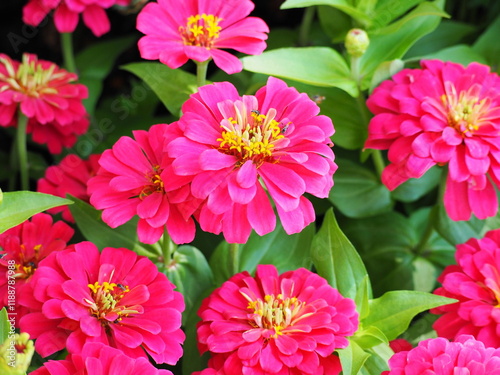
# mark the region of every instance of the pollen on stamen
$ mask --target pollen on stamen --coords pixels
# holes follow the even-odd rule
[[[193,15],[187,18],[186,27],[180,27],[179,30],[185,45],[204,47],[208,49],[212,48],[216,39],[218,38],[221,30],[222,29],[219,23],[223,19],[213,15],[204,13],[202,14]]]

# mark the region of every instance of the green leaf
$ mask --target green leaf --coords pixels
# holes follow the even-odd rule
[[[456,302],[456,300],[428,293],[413,291],[389,291],[382,296],[370,302],[370,313],[362,322],[364,327],[374,326],[384,333],[388,340],[394,340],[407,329],[411,321],[417,314],[436,307]]]
[[[439,180],[442,173],[442,169],[436,166],[434,166],[427,171],[423,176],[417,179],[412,178],[408,180],[399,186],[391,192],[392,197],[397,200],[404,202],[411,202],[415,201],[419,199],[428,193],[435,188],[439,184]]]
[[[134,74],[140,78],[149,85],[169,111],[174,115],[179,116],[182,104],[189,98],[189,96],[197,91],[197,85],[196,76],[179,69],[172,69],[163,64],[155,62],[141,62],[139,63],[133,63],[122,66],[121,68]]]
[[[473,50],[477,53],[485,57],[488,62],[488,65],[494,66],[498,66],[500,63],[500,46],[498,42],[498,37],[500,34],[500,15],[496,19],[488,28],[477,40],[473,46]]]
[[[10,321],[9,323],[6,307],[5,307],[0,310],[0,345],[3,344],[8,337],[10,332],[11,326]]]
[[[383,81],[389,79],[398,72],[404,68],[404,62],[399,59],[394,59],[396,60],[387,61],[380,64],[375,71],[372,77],[369,89],[370,93],[374,90],[375,87],[379,85]]]
[[[364,327],[360,328],[350,340],[352,342],[356,342],[361,348],[366,349],[373,347],[382,343],[388,343],[388,340],[384,333],[374,326]]]
[[[350,75],[350,70],[344,58],[338,52],[331,48],[325,47],[305,47],[301,48],[284,48],[268,51],[256,56],[247,56],[241,59],[243,63],[244,69],[254,72],[294,80],[315,86],[326,87],[337,87],[356,97],[358,93],[357,85]]]
[[[363,350],[355,341],[350,340],[349,346],[343,349],[337,350],[341,363],[342,367],[342,375],[357,375],[360,370],[370,355]]]
[[[74,202],[66,199],[47,194],[29,191],[18,191],[16,192],[7,192],[3,193],[3,200],[0,209],[0,233],[1,233],[27,220],[34,215],[54,207],[71,204]]]
[[[378,29],[390,23],[390,22],[406,13],[409,10],[420,3],[421,3],[425,0],[407,0],[403,1],[385,0],[378,0],[370,22],[370,28],[374,29]]]
[[[477,53],[474,49],[466,45],[462,44],[449,47],[433,53],[420,57],[420,59],[436,59],[444,61],[449,61],[461,64],[465,66],[473,62],[481,63],[487,65],[488,63],[486,59],[481,54]]]
[[[447,240],[450,244],[455,245],[464,243],[473,237],[478,238],[485,224],[485,220],[480,220],[473,216],[467,221],[454,221],[449,218],[442,204],[438,205],[440,206],[434,208],[438,210],[436,229],[441,236]]]
[[[367,350],[370,356],[365,362],[363,367],[359,373],[359,375],[380,375],[384,371],[389,370],[388,366],[388,362],[394,353],[387,343],[382,343],[378,345]]]
[[[352,19],[347,14],[343,12],[338,9],[328,6],[321,5],[317,7],[317,11],[316,13],[319,19],[320,24],[323,31],[330,39],[334,43],[343,43],[346,35],[348,31],[352,28]]]
[[[331,190],[329,196],[329,200],[345,215],[352,218],[359,218],[372,216],[389,211],[393,207],[393,203],[390,192],[380,181],[377,175],[371,170],[351,161],[344,159],[337,159],[336,162],[339,167],[335,174],[335,184]]]

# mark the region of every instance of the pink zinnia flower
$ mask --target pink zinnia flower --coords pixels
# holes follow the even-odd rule
[[[94,154],[89,156],[88,160],[83,160],[75,154],[69,154],[61,160],[58,165],[48,167],[43,178],[38,180],[37,191],[65,198],[67,193],[88,203],[90,198],[87,192],[87,184],[89,179],[95,175],[99,167],[98,161],[101,154]],[[67,206],[61,206],[48,210],[49,213],[54,214],[62,212],[62,218],[69,222],[74,222],[73,216]]]
[[[54,10],[54,21],[57,30],[62,33],[69,33],[74,31],[78,23],[80,14],[82,14],[83,21],[86,26],[90,28],[94,35],[98,37],[110,31],[110,23],[108,18],[104,9],[109,8],[115,4],[125,6],[130,4],[130,0],[31,0],[23,7],[23,22],[33,26],[37,26],[41,23],[51,10]]]
[[[453,343],[443,338],[435,338],[429,339],[419,342],[418,346],[408,351],[404,351],[394,354],[389,361],[390,371],[384,371],[381,375],[476,375],[500,375],[500,349],[485,346],[482,342],[475,340],[472,336],[466,335],[461,335]]]
[[[335,132],[331,121],[327,116],[318,116],[319,108],[306,94],[301,94],[281,80],[270,77],[266,85],[254,95],[240,96],[234,86],[227,82],[217,83],[201,87],[182,107],[183,115],[179,121],[180,136],[170,142],[167,147],[169,155],[175,159],[172,164],[177,175],[192,176],[191,191],[195,197],[206,201],[200,208],[197,218],[203,230],[215,233],[223,232],[227,241],[243,243],[247,240],[253,228],[260,236],[270,232],[275,228],[275,213],[268,197],[273,200],[285,231],[290,234],[299,232],[316,218],[311,202],[304,197],[305,192],[321,198],[326,198],[333,184],[332,176],[336,168],[330,136]]]
[[[436,320],[433,327],[440,336],[452,339],[461,334],[469,334],[481,341],[487,346],[500,347],[500,229],[488,232],[482,239],[471,239],[464,244],[458,245],[455,257],[458,264],[447,266],[438,279],[442,286],[433,293],[458,300],[458,302],[432,309],[431,312],[443,315]]]
[[[412,349],[413,348],[412,344],[405,339],[401,338],[396,339],[392,340],[389,343],[390,348],[396,353],[402,351],[408,351]]]
[[[384,81],[367,101],[368,108],[375,114],[369,125],[369,135],[364,147],[387,150],[390,163],[383,172],[382,181],[391,190],[410,178],[419,178],[430,168],[436,164],[449,166],[443,205],[452,220],[468,220],[472,212],[480,219],[496,215],[498,204],[494,185],[499,186],[500,176],[500,78],[486,66],[474,62],[465,68],[457,63],[434,61],[422,61],[422,69],[405,69],[393,76],[392,80]]]
[[[43,144],[47,144],[50,152],[54,154],[60,153],[63,147],[71,147],[76,141],[77,136],[83,134],[87,131],[89,124],[88,115],[81,101],[88,97],[88,90],[84,85],[75,83],[77,76],[62,69],[52,62],[40,60],[34,55],[24,53],[22,62],[15,61],[0,53],[0,126],[15,126],[17,122],[17,111],[19,110],[29,119],[27,132],[32,134],[33,141]]]
[[[0,234],[0,285],[1,307],[8,306],[10,302],[15,302],[14,308],[19,319],[25,312],[18,304],[19,295],[30,295],[25,286],[29,283],[40,264],[50,253],[64,250],[75,231],[63,221],[53,222],[51,215],[40,213],[35,215],[30,219]],[[15,291],[15,298],[8,298],[13,295],[8,290]]]
[[[347,336],[354,334],[358,326],[358,316],[352,299],[345,298],[324,279],[312,272],[303,268],[278,275],[277,269],[271,265],[259,265],[254,278],[246,272],[236,274],[204,300],[198,313],[201,318],[198,328],[199,347],[202,352],[209,351],[214,355],[210,366],[220,375],[261,374],[337,374],[340,370],[338,359],[333,353],[334,349],[345,348],[348,344]],[[208,374],[212,370],[203,370]]]
[[[99,159],[100,169],[95,177],[91,178],[88,183],[88,189],[91,204],[98,209],[103,209],[102,220],[114,228],[127,222],[135,215],[139,215],[138,230],[139,241],[146,243],[154,243],[158,241],[166,229],[174,242],[179,243],[191,242],[195,234],[195,225],[191,215],[198,206],[196,200],[192,199],[187,182],[191,179],[172,175],[171,169],[171,161],[163,150],[168,139],[165,135],[167,128],[174,125],[159,124],[151,127],[149,131],[133,131],[134,139],[123,136],[113,145],[112,149],[106,150]],[[165,189],[166,180],[170,181],[169,189]]]
[[[172,375],[171,371],[157,369],[145,358],[131,358],[127,356],[119,350],[105,345],[101,343],[86,343],[81,352],[70,355],[64,360],[50,360],[38,369],[30,373],[30,375],[67,375],[71,374],[84,375],[152,375]]]
[[[236,73],[242,71],[242,64],[238,58],[222,50],[229,48],[246,54],[255,55],[262,53],[266,47],[268,27],[262,19],[254,17],[247,17],[254,8],[254,4],[249,0],[214,0],[210,1],[190,0],[159,0],[158,3],[152,2],[146,5],[137,16],[137,29],[146,35],[139,40],[138,46],[142,58],[152,60],[158,59],[169,67],[174,69],[180,67],[190,59],[200,62],[208,61],[212,58],[217,66],[228,74]]]
[[[157,268],[150,260],[124,248],[104,248],[100,254],[96,246],[89,242],[76,243],[73,248],[51,254],[38,269],[31,282],[27,285],[32,288],[31,297],[20,296],[20,303],[30,309],[30,313],[24,316],[20,322],[21,331],[29,333],[35,340],[35,350],[44,357],[66,347],[71,354],[79,354],[86,342],[99,342],[119,349],[132,358],[147,357],[148,353],[158,363],[175,364],[182,355],[181,344],[184,340],[185,336],[181,329],[181,312],[185,309],[182,294],[173,290],[175,286]]]

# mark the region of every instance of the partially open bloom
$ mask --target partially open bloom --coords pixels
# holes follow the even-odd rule
[[[277,269],[271,265],[259,265],[254,278],[246,272],[236,274],[204,300],[198,313],[201,318],[198,328],[198,339],[201,352],[210,351],[213,357],[209,365],[221,375],[260,374],[338,374],[340,367],[338,359],[333,353],[334,349],[345,348],[348,344],[347,336],[354,334],[358,326],[358,316],[352,299],[345,298],[324,279],[312,272],[303,268],[278,275]],[[204,370],[209,375],[213,370]]]
[[[368,108],[375,114],[369,125],[369,135],[364,147],[389,151],[388,157],[391,164],[386,167],[382,176],[383,183],[391,190],[410,178],[419,178],[434,165],[447,165],[448,169],[444,202],[447,213],[454,220],[468,220],[472,213],[480,219],[494,216],[499,208],[494,185],[500,186],[500,78],[487,66],[475,63],[465,67],[455,63],[434,60],[422,62],[422,69],[405,69],[393,76],[392,80],[384,81],[367,101]]]
[[[66,197],[66,193],[86,202],[89,202],[90,197],[87,191],[87,184],[89,179],[95,175],[99,167],[98,161],[101,154],[91,154],[87,160],[83,160],[75,154],[69,154],[61,160],[58,165],[48,167],[45,172],[45,176],[38,181],[37,187],[36,191],[61,197]],[[47,211],[52,214],[62,212],[62,218],[69,222],[74,222],[73,216],[67,206],[58,206]]]
[[[418,346],[408,351],[399,352],[395,354],[390,358],[389,363],[390,371],[384,371],[382,375],[425,375],[429,374],[442,375],[500,375],[500,349],[485,346],[482,342],[475,340],[472,336],[466,335],[461,335],[453,343],[443,338],[435,338],[429,339],[419,342]]]
[[[127,356],[119,350],[100,343],[86,343],[80,353],[71,354],[64,360],[50,360],[44,363],[42,367],[30,373],[30,375],[67,375],[71,374],[86,375],[95,375],[99,374],[106,375],[172,375],[170,371],[156,368],[145,358],[132,358]]]
[[[431,312],[442,315],[436,321],[433,326],[439,336],[452,339],[461,334],[469,334],[481,341],[487,346],[500,347],[500,229],[488,232],[483,239],[471,239],[465,243],[457,246],[456,257],[457,265],[448,265],[438,279],[442,286],[433,293],[458,300],[458,302],[434,308]]]
[[[152,60],[158,59],[171,68],[175,69],[186,63],[190,59],[201,62],[213,59],[216,65],[228,74],[236,73],[242,70],[242,64],[237,57],[221,49],[232,49],[247,54],[254,55],[262,53],[266,46],[268,27],[262,19],[254,17],[247,17],[254,8],[254,4],[249,0],[213,0],[209,1],[191,0],[160,0],[156,2],[148,3],[139,14],[137,20],[137,29],[146,35],[139,40],[138,46],[142,58]]]
[[[242,243],[247,240],[253,228],[261,236],[274,230],[276,217],[269,198],[273,199],[285,231],[290,234],[299,232],[316,218],[311,202],[304,197],[305,192],[321,198],[326,198],[333,184],[333,174],[336,169],[330,136],[335,132],[330,118],[322,115],[318,116],[319,108],[306,94],[301,94],[281,80],[270,77],[266,85],[254,95],[240,96],[232,84],[224,82],[203,86],[182,107],[183,115],[179,121],[180,135],[168,144],[167,151],[174,160],[172,164],[176,174],[182,176],[192,176],[191,190],[194,196],[205,201],[201,206],[197,217],[203,230],[214,233],[223,233],[227,241]]]
[[[0,344],[0,373],[3,375],[26,375],[34,353],[34,346],[33,341],[29,339],[29,335],[26,333],[19,334],[10,332],[2,332],[7,335],[7,337],[4,342]]]
[[[189,178],[174,176],[171,171],[171,161],[163,150],[166,142],[165,131],[171,125],[159,124],[151,127],[149,131],[133,131],[134,139],[126,136],[120,138],[111,149],[105,151],[99,160],[100,168],[96,176],[90,179],[88,183],[88,189],[91,204],[98,209],[103,209],[102,220],[114,228],[127,222],[135,215],[139,215],[138,230],[139,241],[146,243],[156,243],[165,231],[165,226],[172,240],[177,243],[186,243],[193,240],[195,233],[195,224],[190,214],[199,206],[191,196],[187,183]],[[171,181],[168,189],[164,188],[167,180]]]
[[[105,10],[116,4],[117,5],[125,6],[130,4],[130,0],[29,0],[28,4],[23,7],[23,22],[33,26],[38,26],[51,11],[54,10],[54,20],[56,28],[60,33],[69,33],[74,31],[78,23],[80,14],[81,14],[85,25],[98,37],[110,31],[110,23]]]
[[[15,307],[18,319],[25,313],[25,309],[19,308],[17,298],[8,298],[30,293],[25,290],[26,283],[29,283],[41,262],[51,253],[63,250],[67,247],[68,242],[74,234],[74,230],[68,225],[62,221],[54,222],[50,215],[44,213],[40,213],[33,216],[31,219],[0,234],[0,286],[1,306],[8,306],[10,302],[16,302]],[[15,295],[10,294],[8,286],[11,285],[12,290],[13,281],[15,284]]]
[[[38,269],[31,283],[26,284],[32,288],[31,297],[19,296],[21,305],[28,307],[31,311],[20,320],[21,330],[29,333],[31,337],[36,339],[35,350],[44,357],[64,348],[71,354],[79,354],[86,342],[99,342],[119,349],[132,358],[147,357],[148,353],[158,363],[175,364],[182,355],[181,344],[184,340],[185,336],[181,329],[181,312],[185,309],[182,294],[173,290],[175,286],[157,268],[148,258],[139,256],[130,250],[121,248],[104,248],[101,253],[91,242],[82,242],[69,249],[51,254]]]
[[[17,122],[17,112],[19,111],[28,118],[28,125],[27,132],[32,134],[33,141],[42,144],[47,144],[50,152],[54,154],[60,153],[63,147],[71,147],[76,141],[77,136],[83,134],[87,131],[89,124],[88,115],[81,101],[88,97],[88,90],[84,85],[76,83],[77,76],[62,69],[52,62],[40,60],[33,54],[24,54],[22,62],[15,61],[0,53],[0,126],[15,126]]]

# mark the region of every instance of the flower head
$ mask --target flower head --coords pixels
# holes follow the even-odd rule
[[[143,58],[151,60],[159,59],[163,63],[174,69],[179,67],[191,59],[201,62],[213,59],[217,66],[229,74],[236,73],[242,70],[242,64],[236,57],[222,50],[229,48],[244,53],[254,55],[262,53],[266,46],[268,27],[262,19],[254,17],[247,17],[254,8],[254,4],[249,0],[214,0],[209,2],[197,0],[159,0],[158,3],[152,2],[146,5],[138,15],[137,24],[137,29],[146,35],[139,40],[139,50]]]
[[[20,297],[20,303],[31,309],[30,313],[25,315],[20,321],[21,330],[29,333],[35,339],[35,350],[44,357],[64,348],[71,354],[80,354],[86,342],[99,342],[119,349],[128,356],[135,358],[151,356],[157,363],[175,364],[182,354],[181,344],[185,337],[181,329],[181,312],[185,309],[182,294],[173,290],[175,286],[156,267],[150,260],[124,248],[104,248],[101,253],[90,241],[76,244],[73,248],[54,253],[45,260],[29,285],[33,298]]]
[[[134,139],[125,136],[120,138],[111,149],[105,151],[99,160],[100,168],[96,176],[90,179],[88,183],[88,190],[91,204],[98,209],[104,209],[102,220],[113,228],[125,223],[135,215],[139,215],[138,232],[139,240],[145,243],[154,243],[158,241],[166,228],[173,241],[177,243],[185,243],[193,240],[195,232],[195,226],[191,214],[198,207],[198,203],[191,196],[186,178],[175,176],[171,173],[171,161],[163,150],[167,139],[164,134],[169,125],[160,124],[154,126],[148,131],[133,131]],[[170,188],[166,190],[165,183],[170,180]]]
[[[402,351],[393,355],[389,361],[390,371],[384,371],[381,375],[424,375],[422,374],[449,375],[467,374],[472,375],[500,375],[500,349],[485,346],[482,342],[475,340],[472,336],[466,335],[461,335],[453,343],[443,338],[435,338],[429,339],[419,342],[418,346],[408,351]]]
[[[433,165],[447,165],[448,171],[444,203],[448,215],[454,220],[468,220],[472,212],[481,219],[495,215],[498,209],[497,199],[494,185],[500,186],[500,80],[497,74],[491,73],[488,66],[473,63],[466,67],[455,63],[434,60],[422,62],[422,69],[405,69],[381,84],[367,101],[367,105],[375,115],[369,125],[369,135],[364,147],[387,150],[390,163],[383,172],[382,181],[391,190],[410,178],[419,178]]]
[[[173,159],[173,171],[180,176],[192,176],[191,189],[194,196],[204,201],[196,215],[203,230],[215,233],[223,232],[227,241],[244,243],[254,228],[260,236],[270,232],[275,228],[275,214],[269,199],[273,199],[285,231],[289,234],[299,232],[315,219],[312,204],[303,196],[306,192],[321,198],[327,197],[333,183],[332,175],[337,168],[329,137],[335,132],[331,120],[325,116],[318,116],[319,108],[306,94],[301,94],[281,80],[271,77],[265,86],[254,95],[240,96],[232,84],[225,82],[200,87],[183,106],[183,115],[179,121],[180,135],[167,144],[167,151]]]
[[[89,124],[87,113],[81,101],[89,96],[87,89],[84,85],[75,83],[77,76],[60,68],[54,63],[38,59],[35,55],[25,54],[21,63],[10,59],[7,55],[0,54],[0,126],[12,126],[16,124],[18,109],[29,119],[27,132],[32,134],[33,141],[43,144],[47,144],[50,152],[54,154],[60,153],[63,147],[71,147],[76,141],[76,136],[83,134],[87,131]]]
[[[489,231],[481,240],[471,239],[464,244],[458,245],[455,257],[458,264],[447,266],[438,279],[442,286],[433,293],[458,300],[458,302],[432,309],[431,312],[441,315],[433,325],[439,336],[452,339],[461,334],[469,334],[481,341],[487,346],[500,347],[500,230]]]
[[[25,375],[31,362],[32,357],[34,353],[34,345],[32,340],[29,340],[29,335],[26,333],[16,334],[18,333],[10,333],[4,342],[0,346],[0,370],[3,375]]]
[[[210,295],[203,303],[198,313],[202,320],[198,327],[198,339],[201,352],[210,351],[212,355],[211,367],[225,375],[240,374],[275,373],[332,374],[332,367],[340,369],[337,356],[331,355],[335,349],[344,348],[349,344],[346,337],[354,334],[358,326],[358,315],[353,301],[342,296],[321,277],[303,268],[278,275],[276,268],[270,265],[259,265],[254,278],[246,272],[237,274]]]
[[[94,176],[99,168],[98,160],[101,154],[92,154],[87,160],[83,160],[75,154],[69,154],[61,160],[58,165],[48,167],[43,178],[39,179],[36,191],[61,197],[66,197],[66,194],[70,194],[75,197],[89,203],[90,196],[87,192],[87,184],[89,179]],[[67,206],[60,206],[47,211],[53,214],[61,212],[63,219],[69,222],[74,222],[73,216]]]

